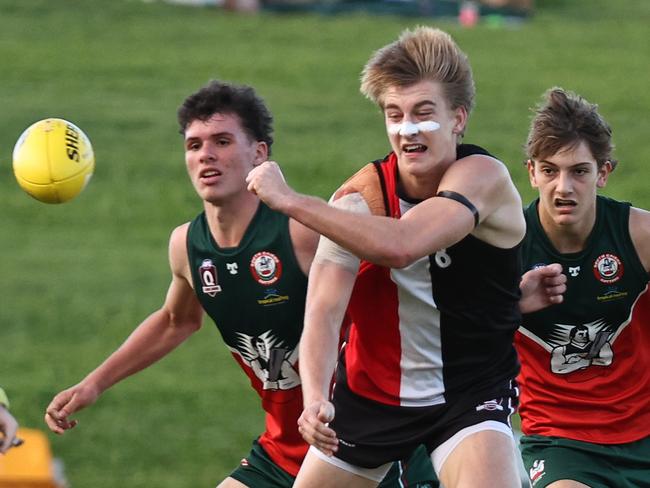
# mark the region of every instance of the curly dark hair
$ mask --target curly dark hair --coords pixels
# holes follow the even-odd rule
[[[272,126],[273,118],[265,103],[256,93],[252,87],[244,85],[237,85],[216,80],[212,80],[205,86],[185,99],[179,108],[177,114],[181,134],[184,134],[189,124],[196,120],[207,121],[214,113],[231,114],[236,114],[239,118],[245,131],[253,140],[266,142],[270,156],[273,139],[272,134],[273,130]]]

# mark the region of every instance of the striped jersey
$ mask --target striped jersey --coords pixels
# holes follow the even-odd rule
[[[344,367],[336,372],[354,393],[383,404],[407,407],[439,405],[453,400],[455,396],[479,395],[515,377],[518,371],[518,363],[513,344],[513,335],[520,322],[518,304],[521,267],[519,248],[500,249],[469,235],[456,244],[420,259],[403,269],[392,269],[361,260],[348,311],[353,323],[344,352]],[[392,153],[383,160],[367,165],[341,187],[333,199],[356,191],[362,194],[373,214],[399,218],[418,203],[401,198],[397,193],[397,157]],[[460,145],[458,158],[475,153],[487,154],[476,146]]]
[[[544,231],[539,220],[536,199],[525,211],[528,229],[523,248],[525,270],[555,262],[561,263],[568,280],[563,303],[525,316],[516,337],[516,345],[520,355],[522,368],[520,374],[522,431],[528,435],[554,436],[601,444],[628,443],[650,435],[650,297],[648,293],[648,276],[636,252],[629,233],[630,204],[598,196],[596,222],[583,251],[563,255],[556,250]]]

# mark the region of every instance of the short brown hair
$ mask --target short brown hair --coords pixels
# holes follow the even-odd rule
[[[526,152],[529,159],[536,160],[547,158],[563,150],[573,148],[584,141],[589,148],[599,167],[608,161],[615,167],[617,162],[611,158],[614,147],[611,128],[598,111],[598,105],[592,104],[582,97],[574,93],[555,86],[544,94],[544,100],[536,109],[531,124],[526,144]]]
[[[474,104],[475,87],[470,64],[466,54],[462,52],[450,35],[440,29],[422,26],[412,30],[404,30],[398,40],[376,51],[364,67],[361,78],[361,93],[383,108],[383,99],[386,89],[392,86],[406,87],[424,80],[440,82],[447,101],[452,109],[463,106],[470,113]]]

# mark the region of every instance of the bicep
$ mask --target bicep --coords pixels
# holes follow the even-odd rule
[[[191,284],[191,273],[189,267],[189,261],[186,242],[187,224],[174,230],[170,239],[169,250],[169,261],[172,274],[172,279],[165,298],[163,308],[170,316],[174,322],[200,327],[203,315],[202,307]]]

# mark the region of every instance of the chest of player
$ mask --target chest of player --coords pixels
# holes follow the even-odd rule
[[[188,242],[188,251],[195,292],[205,311],[215,323],[227,345],[233,348],[238,348],[243,337],[257,337],[270,334],[278,341],[289,347],[293,347],[298,343],[302,329],[307,279],[297,263],[288,234],[288,228],[284,226],[273,226],[270,221],[266,228],[261,225],[245,239],[239,248],[220,249],[209,239],[198,239],[193,231]]]
[[[567,288],[563,303],[526,316],[524,322],[524,327],[542,339],[553,342],[554,337],[578,326],[589,329],[589,339],[594,339],[599,333],[612,335],[629,322],[635,302],[646,287],[648,278],[635,250],[627,230],[628,214],[621,206],[609,208],[610,202],[599,201],[599,218],[583,252],[568,254],[560,254],[552,246],[540,229],[538,221],[529,219],[530,228],[524,246],[524,271],[537,266],[557,262],[561,264],[567,277]]]

